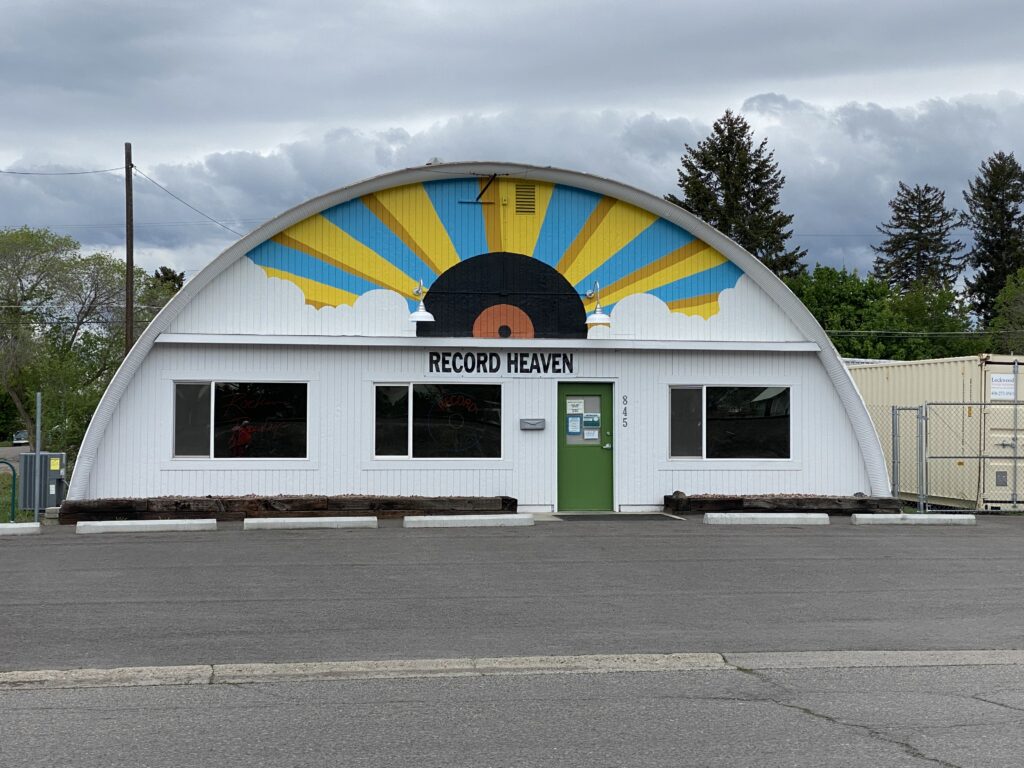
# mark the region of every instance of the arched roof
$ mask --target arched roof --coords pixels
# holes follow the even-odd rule
[[[794,294],[760,261],[724,235],[685,210],[658,197],[616,181],[570,170],[510,163],[472,162],[429,165],[389,173],[313,198],[272,219],[235,242],[186,283],[143,332],[115,374],[99,404],[85,436],[75,468],[69,497],[81,498],[85,492],[100,443],[123,392],[160,335],[168,330],[176,317],[208,285],[235,262],[307,220],[349,202],[401,187],[455,179],[503,177],[507,176],[581,190],[626,203],[685,230],[717,252],[752,281],[777,305],[806,339],[820,346],[817,354],[843,404],[861,450],[873,494],[886,495],[889,491],[884,460],[875,430],[853,382],[826,333]]]

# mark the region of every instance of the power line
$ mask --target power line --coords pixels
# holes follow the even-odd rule
[[[242,238],[242,234],[232,229],[221,222],[205,213],[181,198],[153,179],[140,170],[137,166],[133,166],[134,171],[146,179],[182,204],[217,225],[237,236]]]
[[[113,168],[83,171],[47,172],[0,170],[0,174],[28,176],[65,176],[86,175],[108,173],[118,171],[123,171],[125,166]]]
[[[39,223],[26,225],[20,224],[0,224],[0,228],[10,227],[27,226],[39,228],[93,229],[106,229],[123,227],[123,221],[114,223],[88,224]],[[214,221],[186,220],[184,221],[149,222],[135,222],[135,227],[156,227],[199,226],[208,226],[212,223],[220,226],[222,222]],[[248,224],[261,224],[267,219],[227,219],[232,223],[243,225]]]

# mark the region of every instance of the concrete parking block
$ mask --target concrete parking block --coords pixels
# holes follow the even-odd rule
[[[0,536],[22,535],[35,534],[40,534],[41,524],[37,522],[29,523],[0,523]]]
[[[882,524],[899,525],[976,525],[976,516],[972,514],[935,514],[931,513],[917,514],[902,513],[898,514],[876,514],[856,513],[851,516],[851,523],[855,525],[878,525]]]
[[[424,516],[406,516],[403,520],[403,528],[462,527],[497,527],[530,526],[534,524],[533,514],[497,514],[485,515],[446,515]]]
[[[830,521],[827,513],[752,513],[710,512],[704,514],[704,524],[765,525],[829,525]]]
[[[378,519],[374,516],[366,516],[364,517],[292,517],[270,518],[246,518],[243,523],[243,530],[278,530],[303,529],[378,528]]]
[[[131,521],[125,520],[103,521],[81,521],[76,524],[76,533],[81,534],[114,533],[186,532],[191,531],[212,531],[217,529],[217,521],[213,519],[170,519],[166,520],[139,520]]]

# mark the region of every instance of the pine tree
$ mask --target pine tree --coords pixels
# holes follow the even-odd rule
[[[962,242],[952,238],[952,232],[961,225],[961,216],[956,210],[945,208],[945,192],[930,185],[909,187],[901,181],[896,196],[889,203],[891,214],[890,221],[875,228],[886,237],[880,246],[871,246],[877,255],[873,264],[873,274],[902,294],[916,288],[937,292],[951,290],[963,267],[963,258],[958,256],[964,246]]]
[[[993,302],[991,322],[986,326],[989,333],[989,351],[1004,353],[1018,353],[1024,349],[1024,268],[1011,274]]]
[[[800,260],[807,254],[803,248],[786,249],[786,242],[793,234],[789,227],[793,216],[777,210],[781,190],[785,181],[764,139],[755,147],[751,128],[742,116],[728,110],[713,124],[712,133],[694,148],[687,144],[678,175],[678,184],[683,196],[666,195],[665,199],[684,208],[713,226],[758,258],[780,277],[792,277],[806,272],[806,265]]]
[[[994,317],[996,298],[1010,277],[1024,266],[1024,171],[1011,153],[996,152],[981,165],[977,176],[963,195],[968,208],[965,218],[973,233],[974,245],[967,255],[967,261],[975,273],[966,283],[976,313],[984,325]]]

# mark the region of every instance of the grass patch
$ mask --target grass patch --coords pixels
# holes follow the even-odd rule
[[[9,472],[5,471],[6,467],[0,467],[0,523],[5,523],[10,522],[10,509],[11,487],[13,481],[13,477]],[[34,515],[32,511],[23,511],[17,508],[18,502],[17,497],[15,498],[16,510],[15,522],[30,522],[34,520]]]

